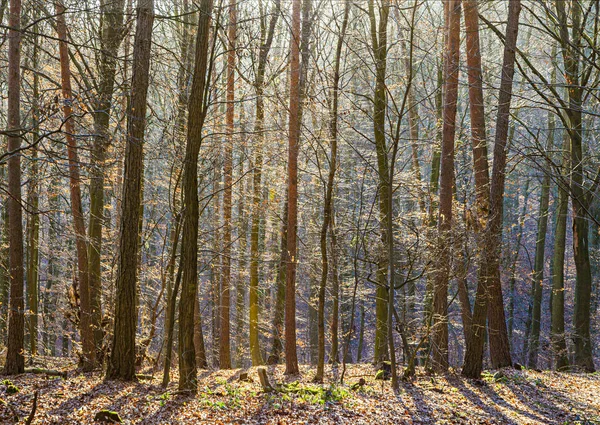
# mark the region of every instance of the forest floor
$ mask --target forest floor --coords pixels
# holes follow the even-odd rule
[[[240,369],[225,371],[199,371],[199,393],[194,396],[177,393],[176,379],[164,390],[160,385],[160,375],[136,383],[104,382],[100,373],[82,373],[62,359],[44,359],[45,366],[67,371],[67,379],[30,373],[9,378],[19,391],[11,395],[6,380],[0,386],[0,423],[13,423],[17,415],[24,424],[32,409],[34,393],[39,392],[37,407],[32,424],[93,424],[96,413],[103,409],[117,412],[124,424],[421,424],[600,424],[600,375],[547,372],[505,370],[499,375],[485,373],[481,381],[468,380],[455,373],[433,377],[421,372],[412,382],[402,382],[400,391],[396,396],[391,390],[389,381],[377,381],[373,365],[349,365],[346,372],[345,385],[333,384],[316,385],[310,382],[315,370],[310,366],[301,366],[301,378],[284,376],[284,366],[267,368],[272,385],[281,384],[278,391],[263,393],[255,368],[245,370],[253,382],[239,382]],[[338,382],[341,369],[328,366],[326,382]],[[365,385],[357,389],[350,388],[361,379],[365,378]]]

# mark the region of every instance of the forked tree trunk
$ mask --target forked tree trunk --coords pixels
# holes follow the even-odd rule
[[[483,367],[483,352],[486,334],[486,317],[489,323],[491,361],[494,368],[503,367],[511,365],[511,357],[505,318],[499,267],[502,236],[503,202],[507,149],[508,132],[516,47],[521,6],[520,0],[510,0],[509,7],[500,90],[498,105],[494,151],[494,161],[492,173],[490,195],[490,212],[486,228],[482,237],[486,239],[483,245],[482,260],[475,301],[471,333],[467,346],[462,374],[472,378],[479,378]]]

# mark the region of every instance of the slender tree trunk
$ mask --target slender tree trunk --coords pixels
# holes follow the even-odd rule
[[[30,185],[28,193],[28,204],[32,211],[29,218],[27,240],[28,251],[27,260],[27,293],[29,318],[28,322],[30,343],[30,351],[32,356],[36,356],[38,352],[37,340],[39,315],[38,316],[39,296],[39,237],[40,229],[39,206],[39,186],[40,180],[38,162],[38,147],[37,144],[31,148]],[[39,76],[37,72],[38,66],[38,47],[39,37],[34,35],[33,58],[33,67],[35,71],[33,78],[33,88],[32,93],[33,97],[32,138],[34,144],[40,136],[39,125],[40,110],[39,101]],[[33,28],[37,35],[39,25],[35,24]],[[39,14],[35,12],[34,19],[37,19]]]
[[[128,121],[127,126],[127,142],[125,156],[120,234],[120,241],[115,303],[115,317],[112,350],[108,364],[107,377],[112,379],[135,380],[136,294],[137,290],[139,238],[137,233],[141,216],[142,175],[143,165],[143,151],[149,79],[152,30],[154,18],[154,7],[153,0],[138,0],[136,28],[133,55],[133,68],[131,88],[131,97],[127,110]]]
[[[566,240],[568,207],[569,192],[567,186],[566,179],[569,174],[570,162],[569,154],[570,150],[570,138],[565,131],[563,139],[562,153],[561,176],[558,186],[558,197],[556,211],[556,217],[554,238],[553,261],[551,280],[552,293],[551,300],[551,341],[556,370],[563,370],[568,368],[569,364],[567,348],[565,336],[565,289],[564,285]]]
[[[24,372],[24,304],[23,233],[21,199],[21,174],[20,153],[14,153],[9,157],[8,166],[9,265],[10,287],[7,351],[4,374],[11,375]],[[21,0],[10,0],[9,13],[8,48],[8,104],[7,117],[8,153],[16,151],[21,147],[20,94],[21,33],[20,29],[21,21]]]
[[[439,248],[433,302],[432,355],[432,366],[435,371],[442,373],[448,369],[448,286],[451,257],[451,253],[452,205],[454,181],[454,148],[458,86],[460,35],[460,26],[461,4],[460,0],[452,0],[448,5],[447,41],[445,62],[444,105],[441,160],[440,181],[440,200],[438,224],[439,242]]]
[[[483,352],[486,334],[485,327],[487,317],[489,324],[491,366],[495,368],[508,366],[512,364],[505,318],[499,267],[502,236],[503,202],[507,149],[508,132],[516,47],[521,6],[520,0],[510,0],[508,16],[497,117],[494,150],[494,161],[492,173],[490,195],[490,212],[485,232],[482,236],[487,240],[483,243],[482,262],[479,272],[485,274],[478,279],[471,333],[467,346],[462,374],[468,377],[479,378],[483,365]]]
[[[249,307],[249,333],[250,353],[253,366],[261,365],[263,361],[261,353],[258,328],[259,318],[259,308],[258,296],[260,252],[259,247],[260,225],[263,209],[261,208],[262,190],[263,151],[264,137],[264,121],[265,117],[264,104],[264,81],[268,56],[273,41],[275,28],[280,12],[280,0],[276,0],[273,9],[268,29],[261,34],[261,43],[255,84],[256,96],[256,106],[255,123],[256,143],[253,168],[253,204],[251,226],[251,237]],[[278,322],[280,328],[274,331],[274,355],[278,360],[281,350],[281,342],[279,337],[282,323],[281,315],[275,314],[274,326]],[[282,269],[281,264],[278,271],[277,284],[278,300],[283,298],[283,292],[279,295],[279,289],[282,285],[281,277]],[[279,342],[279,349],[275,347],[275,341]],[[284,223],[287,219],[287,214],[284,214]],[[282,235],[282,247],[285,245]]]
[[[208,46],[212,8],[212,0],[202,0],[200,4],[195,60],[195,67],[189,100],[188,117],[188,132],[185,157],[183,178],[184,214],[181,266],[183,270],[182,277],[182,291],[179,306],[179,389],[184,390],[197,391],[196,355],[194,341],[194,311],[197,300],[198,278],[197,262],[198,258],[198,229],[199,211],[198,188],[198,163],[199,151],[202,140],[202,130],[207,111],[206,102],[207,71],[209,67],[208,54]]]
[[[532,275],[532,306],[530,322],[531,326],[528,359],[528,367],[533,369],[537,368],[537,364],[539,349],[540,332],[541,322],[541,312],[543,289],[543,277],[545,258],[545,252],[546,236],[548,224],[548,209],[550,190],[550,175],[546,174],[543,178],[541,190],[537,231],[536,247],[534,263],[534,269]],[[551,152],[553,143],[549,140],[547,152]],[[549,127],[549,132],[553,131],[553,123]]]
[[[219,347],[220,369],[231,369],[230,326],[230,298],[231,276],[231,230],[232,208],[232,189],[233,147],[234,139],[235,85],[236,47],[235,43],[236,35],[236,23],[237,9],[236,0],[229,0],[228,50],[227,55],[227,81],[226,138],[226,143],[224,151],[224,184],[223,205],[224,225],[223,242],[224,246],[222,259],[223,265],[223,276],[220,300],[220,330]]]
[[[516,280],[516,269],[519,258],[519,254],[521,246],[521,242],[523,234],[523,229],[528,202],[529,194],[529,179],[527,179],[522,192],[524,195],[524,200],[520,216],[518,217],[519,225],[517,237],[515,245],[515,253],[512,262],[509,295],[509,304],[508,311],[509,309],[508,326],[508,335],[511,346],[513,342],[513,337],[515,313]],[[511,129],[511,134],[514,134],[514,126]]]
[[[292,9],[290,71],[290,95],[288,141],[288,180],[287,184],[288,192],[288,209],[286,275],[285,310],[285,340],[286,374],[293,375],[299,374],[296,341],[296,296],[295,292],[296,280],[297,248],[297,227],[298,219],[297,202],[298,192],[297,188],[298,158],[302,116],[301,100],[302,96],[301,85],[300,48],[304,30],[301,35],[301,8],[303,1],[306,8],[310,6],[310,0],[293,0]],[[309,24],[305,21],[305,26]]]
[[[373,0],[368,1],[371,38],[371,45],[375,61],[375,81],[373,115],[373,122],[375,143],[377,159],[377,169],[379,180],[379,187],[378,194],[381,243],[379,250],[377,269],[376,309],[376,322],[374,356],[375,361],[380,361],[389,358],[387,319],[388,304],[387,277],[389,259],[387,252],[389,244],[387,239],[388,235],[388,227],[387,223],[391,218],[390,203],[388,199],[389,193],[388,184],[389,172],[388,149],[386,141],[385,126],[387,103],[386,91],[387,49],[387,29],[389,14],[389,0],[383,0],[379,12],[379,23],[376,22],[375,4]]]
[[[282,337],[284,334],[284,314],[286,286],[287,281],[286,276],[287,260],[287,234],[288,212],[288,196],[287,189],[283,207],[283,217],[281,235],[280,251],[281,253],[277,278],[277,285],[275,299],[273,326],[273,343],[272,350],[267,363],[271,365],[279,363],[283,347]]]
[[[65,122],[65,136],[67,140],[67,147],[69,163],[70,198],[76,239],[77,261],[80,299],[80,329],[84,370],[90,370],[96,367],[96,351],[94,339],[94,330],[92,322],[92,308],[90,295],[88,255],[85,226],[81,196],[79,161],[73,120],[71,79],[67,39],[67,32],[64,13],[65,13],[64,4],[58,0],[55,4],[56,12],[56,27],[59,40],[59,51],[61,66],[61,75],[63,106],[63,111]]]
[[[332,221],[334,182],[338,159],[337,156],[337,143],[338,105],[341,55],[349,16],[350,1],[346,0],[345,5],[344,14],[336,48],[334,63],[332,88],[331,92],[329,128],[330,149],[328,178],[326,184],[325,197],[323,211],[323,221],[320,232],[321,268],[321,273],[318,300],[318,354],[316,375],[313,380],[316,382],[323,382],[325,358],[325,299],[329,265],[327,253],[327,237],[330,225]]]

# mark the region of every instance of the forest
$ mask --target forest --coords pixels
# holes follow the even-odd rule
[[[371,424],[600,424],[600,197],[600,0],[0,0],[0,404],[1,423],[78,424],[82,423],[207,424]]]

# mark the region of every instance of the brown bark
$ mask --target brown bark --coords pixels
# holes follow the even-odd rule
[[[296,299],[295,288],[297,256],[297,235],[298,213],[297,205],[298,197],[297,183],[298,169],[298,158],[302,117],[302,110],[301,106],[303,81],[301,77],[300,56],[301,36],[304,41],[305,29],[308,24],[305,20],[303,30],[301,35],[301,6],[304,1],[304,8],[310,8],[310,0],[293,0],[292,7],[292,23],[290,65],[290,95],[288,141],[288,163],[287,167],[288,181],[288,214],[287,237],[286,282],[285,305],[285,342],[286,374],[293,375],[299,374],[296,341]]]
[[[9,258],[10,291],[7,348],[7,352],[4,373],[8,375],[22,373],[24,369],[24,359],[23,355],[24,341],[24,302],[23,233],[21,199],[21,174],[20,153],[14,153],[8,159],[8,176]],[[10,0],[9,12],[8,51],[8,106],[7,115],[8,153],[16,151],[21,147],[20,99],[21,26],[21,0]]]
[[[329,265],[327,251],[327,238],[329,227],[332,222],[334,181],[338,161],[337,156],[339,85],[341,56],[348,20],[350,1],[346,0],[342,24],[336,48],[334,64],[332,88],[330,93],[331,99],[329,126],[330,149],[328,178],[327,178],[323,211],[323,221],[320,232],[321,268],[321,273],[318,300],[318,349],[317,370],[314,381],[323,382],[325,358],[325,299]],[[337,316],[333,319],[337,321]],[[335,355],[337,356],[337,347]]]
[[[450,236],[452,225],[452,205],[454,181],[454,151],[458,86],[460,35],[460,26],[461,4],[460,0],[452,0],[448,3],[447,22],[447,41],[445,63],[444,97],[442,143],[440,179],[440,194],[438,228],[439,248],[433,299],[432,356],[432,367],[437,372],[445,372],[448,367],[448,285],[450,270],[451,247]]]
[[[91,324],[93,328],[95,345],[99,358],[103,355],[103,343],[104,333],[101,325],[102,311],[101,261],[102,251],[102,231],[104,224],[104,189],[106,150],[110,144],[109,126],[115,82],[119,46],[125,33],[123,28],[124,0],[100,0],[100,7],[101,14],[100,43],[101,49],[97,51],[99,68],[98,77],[98,89],[93,103],[94,135],[91,151],[90,186],[90,213],[88,233],[89,240],[88,249],[88,257],[89,285],[91,312]]]
[[[153,0],[138,0],[136,30],[133,54],[133,70],[131,82],[131,97],[127,110],[127,142],[125,156],[119,253],[115,303],[115,316],[112,350],[108,364],[107,377],[112,379],[135,380],[136,294],[137,290],[139,238],[138,231],[141,213],[143,151],[149,79],[152,30],[154,18],[154,7]]]
[[[249,336],[250,352],[253,366],[257,366],[263,363],[260,347],[258,328],[259,316],[258,290],[259,280],[259,262],[260,258],[259,245],[259,237],[261,214],[263,153],[264,133],[264,82],[268,55],[273,41],[275,28],[280,12],[280,0],[276,0],[273,6],[273,10],[267,31],[263,30],[261,37],[262,42],[260,47],[255,85],[256,95],[256,109],[255,122],[256,144],[254,160],[253,181],[253,207],[251,225],[251,243],[249,305]],[[279,336],[280,328],[274,332],[274,341],[279,341],[279,351],[281,347]],[[280,265],[278,272],[277,287],[280,287],[280,276],[282,267]],[[276,314],[274,323],[278,323],[280,316]],[[279,358],[279,352],[274,357]]]
[[[468,377],[479,378],[483,364],[483,352],[486,334],[485,330],[486,316],[489,322],[490,354],[493,368],[511,366],[510,346],[507,333],[500,277],[500,253],[502,237],[503,202],[506,163],[507,159],[507,143],[516,47],[521,6],[520,0],[510,0],[509,9],[497,116],[493,166],[490,195],[490,213],[484,235],[485,241],[483,245],[482,262],[474,307],[472,328],[466,351],[462,374]]]
[[[221,369],[231,369],[230,328],[230,298],[231,276],[231,234],[232,202],[232,179],[233,157],[235,98],[236,34],[236,25],[237,7],[236,0],[229,0],[229,14],[228,37],[226,98],[227,102],[226,113],[226,133],[224,155],[224,178],[223,211],[224,223],[222,264],[223,262],[223,276],[220,300],[220,315],[219,364]]]
[[[83,370],[92,370],[96,365],[96,352],[93,332],[89,280],[88,257],[85,226],[81,196],[79,160],[74,127],[72,105],[73,98],[71,86],[71,78],[67,39],[67,32],[64,14],[65,10],[61,1],[56,1],[55,6],[57,15],[56,20],[56,27],[59,40],[59,51],[61,66],[61,75],[63,106],[63,111],[65,122],[65,136],[67,140],[67,148],[69,164],[69,172],[71,207],[76,239],[77,261],[80,298],[80,328],[83,356]]]
[[[194,311],[197,298],[198,278],[197,262],[198,258],[198,229],[199,211],[198,188],[198,163],[199,151],[202,140],[202,131],[207,111],[206,102],[207,71],[209,67],[208,54],[208,45],[210,29],[210,21],[213,5],[212,0],[202,0],[200,4],[195,60],[195,67],[189,100],[188,115],[188,129],[183,178],[184,214],[183,234],[181,258],[182,276],[181,298],[179,305],[179,386],[180,390],[189,390],[195,392],[197,388],[197,378],[194,336]]]

